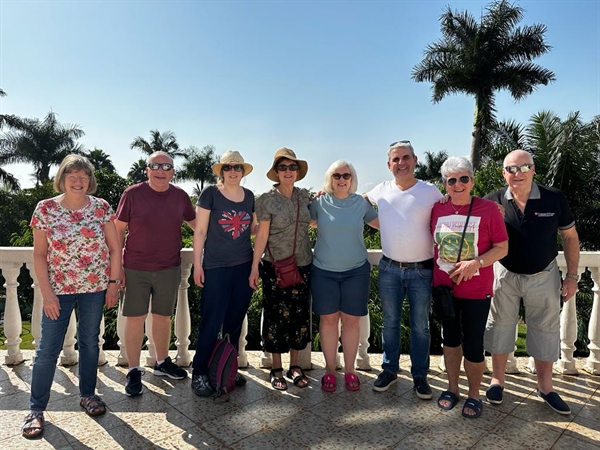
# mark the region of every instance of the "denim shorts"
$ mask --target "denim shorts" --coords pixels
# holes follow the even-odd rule
[[[122,312],[123,316],[130,316],[137,317],[147,315],[151,300],[151,313],[163,316],[172,316],[177,300],[179,287],[181,280],[181,268],[179,266],[171,268],[155,272],[149,271],[140,271],[125,268],[126,282],[126,288],[122,305]]]
[[[321,315],[332,314],[340,311],[346,314],[356,316],[362,316],[367,315],[368,311],[367,305],[369,297],[370,285],[370,272],[371,268],[369,262],[366,260],[364,264],[357,268],[342,272],[336,272],[324,270],[317,267],[313,264],[311,275],[311,291],[313,299],[313,311],[317,314]]]

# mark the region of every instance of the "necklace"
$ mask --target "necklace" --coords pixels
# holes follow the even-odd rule
[[[458,215],[465,206],[468,206],[465,204],[466,205],[461,205],[457,210],[454,206],[454,203],[453,205],[451,201],[450,204],[454,210],[455,211],[454,214],[457,215]]]

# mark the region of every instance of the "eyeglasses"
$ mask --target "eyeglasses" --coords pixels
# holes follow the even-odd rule
[[[168,163],[150,163],[146,165],[149,169],[154,171],[157,170],[161,169],[164,171],[168,171],[173,169],[173,165]]]
[[[522,173],[526,173],[530,171],[534,165],[533,163],[526,163],[528,164],[514,165],[510,165],[503,168],[508,172],[512,174],[516,174],[519,170]]]
[[[77,182],[78,180],[82,183],[87,183],[90,181],[90,177],[86,176],[79,176],[69,175],[66,177],[69,182]]]
[[[353,176],[349,173],[342,173],[344,174],[337,173],[333,173],[332,176],[335,180],[338,180],[342,178],[345,180],[348,180]]]
[[[391,148],[398,144],[406,144],[411,145],[411,142],[408,140],[398,140],[400,141],[396,141],[390,144],[389,147]]]
[[[450,186],[454,186],[459,180],[462,184],[466,184],[470,182],[471,178],[470,176],[465,175],[458,178],[458,179],[453,177],[446,180],[446,183]]]
[[[241,164],[232,165],[228,164],[226,164],[222,166],[222,170],[225,172],[228,172],[232,170],[232,169],[237,172],[241,172],[244,170],[244,166]]]
[[[284,172],[287,170],[294,172],[299,170],[299,166],[296,164],[284,165],[286,164],[280,164],[275,167],[275,168],[277,171]]]

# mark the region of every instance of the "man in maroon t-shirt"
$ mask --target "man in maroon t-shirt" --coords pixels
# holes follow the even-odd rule
[[[154,375],[180,379],[187,378],[187,372],[173,363],[168,355],[171,332],[171,318],[176,302],[181,276],[180,260],[181,240],[181,226],[184,221],[194,230],[195,213],[191,200],[186,192],[170,183],[174,174],[173,160],[167,153],[158,151],[149,156],[146,171],[148,181],[134,185],[125,190],[119,202],[115,224],[122,245],[124,241],[122,282],[127,287],[121,308],[125,318],[124,339],[129,368],[125,392],[129,396],[141,395],[143,389],[141,378],[143,372],[139,366],[141,349],[144,333],[144,325],[149,309],[152,315],[152,332],[156,355]],[[128,233],[125,241],[126,228]]]

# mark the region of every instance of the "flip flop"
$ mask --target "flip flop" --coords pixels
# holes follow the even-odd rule
[[[462,411],[462,416],[466,418],[473,419],[480,417],[483,409],[483,404],[481,400],[473,398],[468,398],[465,402]],[[472,410],[476,413],[473,415],[471,415],[466,412],[467,408]]]
[[[486,397],[489,403],[498,405],[503,403],[503,395],[504,387],[497,384],[493,384],[486,390]]]
[[[287,377],[293,381],[294,385],[300,388],[304,388],[308,386],[309,382],[301,367],[296,365],[290,367],[287,373]],[[294,373],[294,369],[300,372],[301,373]]]
[[[444,391],[440,396],[437,401],[438,406],[442,409],[447,411],[451,410],[455,407],[459,400],[459,398],[457,395],[450,391]],[[451,404],[447,406],[442,404],[441,401],[446,401],[450,403]]]
[[[284,391],[288,389],[287,383],[284,377],[277,377],[276,374],[278,372],[283,372],[283,368],[275,368],[277,369],[272,369],[270,372],[270,377],[271,385],[275,390]]]
[[[326,374],[322,377],[321,382],[321,388],[323,391],[330,392],[335,392],[337,383],[336,376],[333,374]]]
[[[360,381],[356,374],[354,373],[347,373],[344,375],[345,381],[345,386],[347,390],[352,391],[358,391],[360,388]]]

